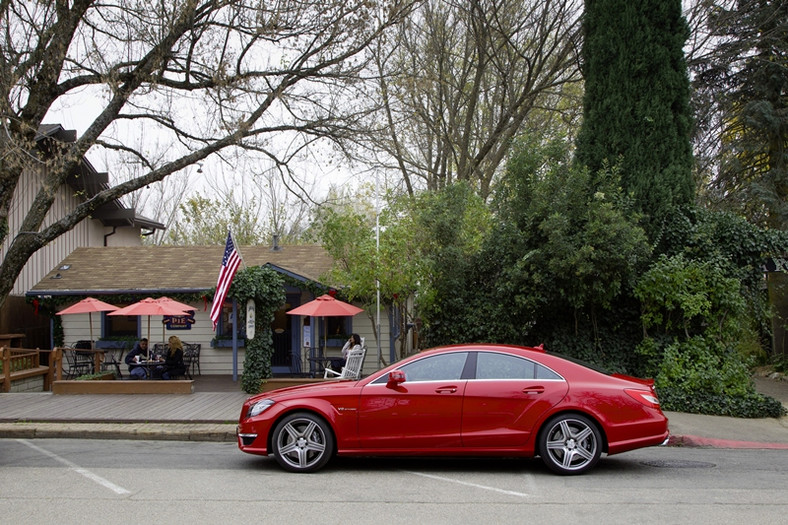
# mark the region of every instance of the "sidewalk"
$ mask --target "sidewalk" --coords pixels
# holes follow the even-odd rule
[[[235,428],[243,401],[248,397],[230,377],[204,376],[195,380],[195,393],[183,395],[55,395],[49,393],[26,393],[0,394],[0,438],[68,438],[208,441],[235,442]],[[788,449],[788,418],[746,419],[667,412],[671,434],[670,444],[676,446],[698,446],[722,448],[751,448]],[[788,407],[788,381],[758,378],[755,383],[758,391],[776,398]]]

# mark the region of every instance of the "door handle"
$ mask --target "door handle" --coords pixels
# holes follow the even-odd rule
[[[436,393],[454,393],[457,391],[457,387],[442,387],[435,389]]]
[[[545,388],[542,386],[530,386],[532,387],[527,387],[522,390],[523,393],[528,395],[532,395],[541,394],[545,392]]]

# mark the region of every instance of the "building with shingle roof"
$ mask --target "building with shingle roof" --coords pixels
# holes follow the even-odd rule
[[[135,246],[131,247],[79,247],[66,257],[27,292],[27,296],[42,301],[58,296],[73,296],[75,302],[88,296],[122,307],[144,297],[176,296],[178,300],[195,307],[188,319],[166,324],[168,318],[151,319],[151,344],[162,343],[171,335],[178,335],[184,342],[201,344],[200,371],[205,374],[236,374],[242,372],[244,355],[243,333],[232,343],[233,308],[244,308],[227,300],[216,333],[209,315],[212,291],[216,287],[224,246]],[[285,314],[290,310],[315,298],[315,290],[329,290],[332,284],[325,281],[334,259],[321,247],[314,245],[289,245],[285,246],[239,246],[246,267],[266,265],[287,277],[286,302],[277,313],[273,324],[275,353],[271,364],[276,375],[304,375],[314,371],[314,362],[308,360],[322,350],[327,355],[338,355],[349,333],[357,333],[366,339],[371,354],[377,353],[372,316],[365,313],[352,317],[313,319]],[[147,336],[145,320],[137,317],[128,318],[93,313],[94,327],[99,316],[101,321],[97,346],[110,345],[113,338],[138,338]],[[66,345],[90,338],[89,315],[60,315]],[[387,358],[393,345],[388,339],[390,331],[387,326],[380,326]],[[377,360],[373,357],[365,361],[365,370],[376,370]]]
[[[224,246],[128,246],[124,247],[77,248],[30,289],[27,295],[100,295],[139,294],[158,295],[205,292],[215,288]],[[295,245],[273,249],[269,246],[239,246],[245,267],[258,266],[269,264],[297,278],[319,283],[331,268],[333,260],[322,247],[311,245]]]

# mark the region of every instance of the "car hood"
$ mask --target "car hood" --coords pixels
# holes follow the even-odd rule
[[[284,397],[306,397],[331,392],[339,392],[354,387],[359,381],[347,379],[349,380],[331,380],[323,382],[285,387],[258,394],[249,398],[254,400],[265,399],[278,399]]]

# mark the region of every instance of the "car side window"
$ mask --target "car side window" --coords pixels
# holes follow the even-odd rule
[[[534,370],[536,366],[534,362],[514,356],[499,353],[479,352],[477,359],[476,379],[533,379],[535,376]]]
[[[535,374],[536,379],[557,380],[563,380],[563,378],[548,368],[544,366],[537,364],[536,367],[536,376]]]
[[[429,357],[415,361],[404,366],[400,369],[406,374],[406,382],[427,381],[456,380],[460,379],[467,357],[467,352],[455,352],[453,353],[443,354]]]
[[[505,354],[488,352],[479,352],[477,359],[476,379],[548,379],[559,380],[562,378],[546,367],[524,358]]]

